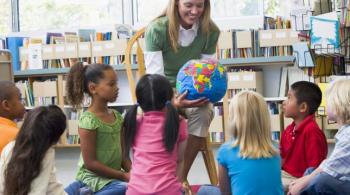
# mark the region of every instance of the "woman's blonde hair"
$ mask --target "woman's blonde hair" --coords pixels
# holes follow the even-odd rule
[[[340,79],[331,84],[327,90],[326,91],[327,104],[327,108],[331,110],[329,111],[334,114],[337,119],[339,120],[344,124],[350,124],[350,79]]]
[[[161,17],[167,16],[169,21],[168,28],[168,34],[170,42],[171,48],[176,52],[179,45],[178,42],[179,35],[180,17],[178,10],[178,4],[179,0],[169,0],[169,2],[166,8],[163,12],[158,18]],[[210,0],[204,0],[204,10],[201,17],[200,18],[199,25],[202,33],[206,34],[208,38],[209,37],[209,33],[211,30],[218,31],[220,30],[212,20],[210,16]]]
[[[274,148],[271,135],[271,131],[270,116],[267,105],[263,97],[259,94],[255,92],[251,91],[243,91],[234,96],[230,103],[229,110],[230,131],[232,131],[234,139],[233,147],[239,147],[240,151],[240,156],[244,158],[267,158],[275,155],[279,152]]]

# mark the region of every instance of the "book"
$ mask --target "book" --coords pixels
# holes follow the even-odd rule
[[[6,43],[8,47],[8,48],[11,52],[12,57],[12,61],[13,71],[17,71],[21,70],[20,57],[19,52],[19,48],[23,46],[23,39],[26,37],[7,37],[6,39]]]

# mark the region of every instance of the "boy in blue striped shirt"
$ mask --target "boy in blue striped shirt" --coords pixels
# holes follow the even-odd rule
[[[292,195],[297,194],[305,195],[310,194],[342,194],[340,195],[350,194],[350,108],[350,79],[336,80],[327,90],[326,94],[327,98],[327,111],[328,119],[336,121],[341,127],[335,136],[336,141],[334,149],[330,157],[323,161],[317,169],[310,174],[296,180],[290,184],[288,194]]]

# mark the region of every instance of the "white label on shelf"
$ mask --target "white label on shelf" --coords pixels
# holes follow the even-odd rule
[[[261,39],[272,39],[272,33],[262,33],[261,35]]]
[[[93,46],[93,50],[96,51],[102,51],[102,47],[99,45],[95,46]]]
[[[253,74],[249,74],[247,75],[243,75],[243,80],[246,81],[253,81],[254,79],[254,75]]]
[[[296,31],[290,31],[290,37],[294,37],[292,38],[298,37],[298,32]]]
[[[53,48],[51,47],[43,47],[43,52],[46,53],[52,53],[53,52]]]
[[[67,45],[67,49],[66,47],[67,51],[72,52],[70,51],[75,51],[76,49],[75,45],[69,45],[68,47]]]
[[[58,52],[64,52],[64,47],[62,46],[56,46],[55,51]]]
[[[276,32],[276,38],[285,38],[286,36],[286,32]]]
[[[20,53],[21,51],[21,55],[28,54],[28,48],[21,48]]]
[[[88,49],[88,45],[86,44],[80,44],[79,47],[79,49],[83,51],[87,51]]]
[[[239,81],[240,79],[239,80],[239,75],[230,75],[229,77],[229,81]]]
[[[104,45],[106,49],[113,49],[115,47],[114,43],[107,43]]]

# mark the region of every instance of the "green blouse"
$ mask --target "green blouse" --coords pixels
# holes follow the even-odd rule
[[[96,117],[94,113],[87,111],[82,114],[79,120],[79,127],[91,131],[96,131],[96,154],[97,160],[107,166],[116,170],[121,170],[122,156],[120,137],[122,124],[123,120],[121,114],[114,110],[113,111],[116,119],[113,123],[109,124],[102,121]],[[77,180],[81,181],[91,188],[95,192],[100,190],[106,185],[114,180],[114,179],[105,178],[97,175],[87,169],[84,165],[84,161],[81,154],[78,165],[78,171],[76,177]]]
[[[174,88],[176,84],[176,77],[179,70],[187,61],[194,59],[200,59],[202,54],[214,54],[216,51],[216,47],[218,39],[220,32],[218,29],[214,28],[210,31],[208,36],[201,32],[201,28],[198,29],[197,35],[193,41],[190,45],[185,47],[179,45],[178,51],[174,52],[171,47],[168,34],[168,17],[161,17],[152,22],[147,28],[145,33],[146,51],[162,51],[164,70],[165,75]]]

